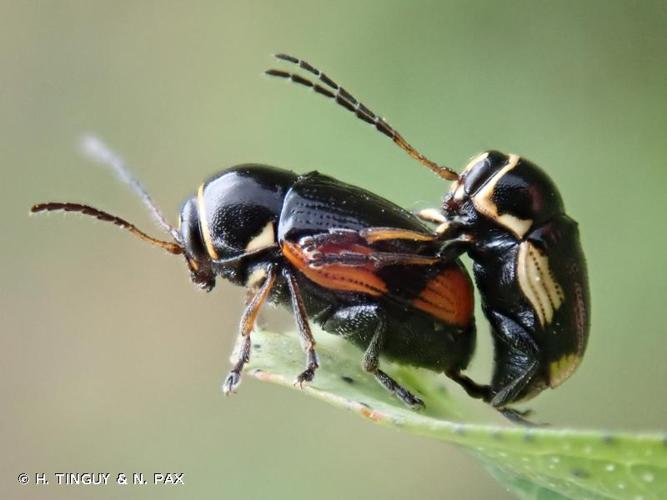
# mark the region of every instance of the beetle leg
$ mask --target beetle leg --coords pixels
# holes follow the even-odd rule
[[[523,411],[512,408],[495,406],[492,401],[492,393],[491,386],[478,384],[468,377],[458,372],[447,372],[447,376],[459,384],[469,396],[475,399],[479,399],[491,404],[505,417],[512,422],[528,426],[540,426],[544,424],[537,424],[527,419],[533,412],[531,410],[525,410]]]
[[[445,240],[443,244],[437,253],[441,260],[448,261],[453,261],[459,257],[468,250],[473,240],[472,236],[466,234],[462,234],[455,238]]]
[[[450,261],[456,259],[467,250],[470,244],[474,241],[471,235],[464,233],[457,234],[461,226],[456,222],[445,222],[439,226],[434,234],[430,234],[407,230],[391,228],[379,228],[381,227],[363,229],[358,233],[370,244],[380,241],[395,240],[405,240],[429,242],[442,242],[442,246],[437,253],[438,257],[442,260]],[[402,260],[408,260],[404,256]],[[408,264],[417,262],[405,262]]]
[[[338,335],[366,348],[361,364],[364,371],[373,374],[379,383],[408,406],[415,408],[423,407],[424,405],[420,398],[415,396],[379,368],[379,357],[384,340],[386,329],[386,324],[382,310],[377,304],[362,304],[338,309],[321,323],[322,328],[327,332]]]
[[[475,399],[480,399],[488,403],[491,396],[491,387],[488,385],[481,385],[473,381],[472,379],[458,371],[448,371],[446,375],[461,386],[469,396]]]
[[[359,231],[359,235],[368,243],[371,244],[379,241],[392,240],[405,240],[431,242],[436,241],[441,238],[438,234],[434,234],[404,229],[387,227],[374,227],[370,228],[366,228]]]
[[[521,324],[486,307],[484,312],[492,326],[496,355],[496,367],[493,375],[491,396],[488,402],[511,420],[527,423],[520,412],[506,406],[530,394],[531,389],[541,382],[536,379],[541,365],[539,348],[531,336]]]
[[[290,271],[283,269],[283,274],[287,282],[291,297],[293,311],[297,324],[297,329],[301,338],[302,346],[306,354],[306,369],[296,377],[295,383],[302,387],[304,382],[310,382],[314,377],[315,372],[319,365],[318,358],[315,349],[316,343],[309,325],[306,311],[298,284]]]
[[[527,419],[533,412],[530,410],[521,411],[511,408],[499,408],[498,411],[505,417],[512,422],[523,425],[533,427],[542,427],[548,425],[543,423],[536,423],[531,421]]]
[[[272,268],[269,268],[264,282],[249,302],[241,318],[239,335],[240,339],[240,343],[237,360],[222,386],[223,394],[228,395],[235,391],[240,383],[241,376],[241,372],[245,364],[249,361],[251,348],[251,333],[254,328],[256,319],[262,306],[266,301],[275,282],[275,273]]]
[[[380,316],[378,318],[379,323],[362,358],[362,368],[366,371],[373,374],[378,382],[386,389],[397,397],[410,408],[419,409],[425,406],[423,401],[402,386],[387,374],[379,368],[379,355],[381,351],[384,339],[385,329],[385,322]]]
[[[355,266],[361,266],[367,264],[372,264],[378,267],[390,265],[431,265],[443,260],[449,261],[457,258],[466,251],[473,240],[469,234],[462,233],[455,236],[451,231],[441,234],[434,234],[403,229],[384,227],[372,227],[357,231],[341,229],[331,229],[329,233],[315,235],[302,238],[300,244],[309,254],[309,265],[316,266],[336,264]],[[380,241],[405,240],[429,243],[441,241],[442,245],[435,256],[431,257],[423,255],[397,252],[382,252],[366,246]]]
[[[317,267],[318,266],[331,265],[335,264],[351,266],[361,266],[370,264],[376,267],[380,267],[392,265],[431,265],[440,262],[441,259],[437,257],[431,257],[414,254],[409,254],[386,252],[359,253],[353,252],[347,252],[343,253],[335,253],[331,254],[319,253],[310,261],[310,265]]]
[[[505,404],[510,403],[515,400],[531,381],[536,372],[539,365],[538,360],[533,360],[531,364],[525,367],[522,373],[509,383],[496,392],[495,396],[491,399],[490,404],[497,408],[503,409]]]
[[[467,251],[472,239],[469,235],[465,234],[456,238],[446,241],[434,256],[395,252],[383,252],[368,248],[357,248],[353,250],[337,251],[330,251],[311,244],[306,248],[310,253],[308,261],[309,265],[317,267],[318,266],[337,264],[352,266],[362,266],[368,264],[378,267],[393,265],[431,265],[445,261],[449,262],[454,260]]]
[[[398,252],[382,252],[368,246],[370,242],[366,241],[361,232],[346,230],[331,230],[331,232],[302,238],[299,242],[299,246],[303,249],[308,265],[315,267],[336,264],[351,266],[373,265],[375,268],[390,265],[431,265],[440,261],[440,257]],[[391,228],[377,228],[381,230],[393,231]],[[424,234],[420,236],[429,239],[429,235]],[[421,233],[410,232],[416,236]]]
[[[533,381],[539,368],[538,349],[536,344],[520,325],[508,318],[492,312],[485,308],[485,312],[492,325],[496,351],[496,369],[491,385],[479,385],[467,376],[457,372],[448,372],[447,376],[459,384],[470,397],[483,400],[492,406],[510,421],[529,426],[542,425],[526,420],[532,411],[521,411],[507,406],[523,396],[522,392],[528,388]],[[498,371],[499,366],[504,371]]]
[[[442,224],[447,222],[448,220],[443,213],[439,208],[427,208],[413,212],[417,217],[424,221],[436,224]]]

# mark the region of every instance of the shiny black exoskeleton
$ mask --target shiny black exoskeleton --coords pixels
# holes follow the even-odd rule
[[[453,184],[443,202],[442,213],[445,217],[441,232],[448,248],[446,252],[452,257],[465,250],[473,259],[475,279],[482,298],[482,308],[491,325],[495,346],[495,367],[491,384],[482,395],[494,406],[500,408],[510,403],[530,398],[548,387],[555,388],[571,375],[579,364],[585,351],[589,330],[590,301],[585,261],[579,238],[577,223],[567,215],[558,189],[551,179],[536,165],[518,156],[489,151],[473,159]]]
[[[571,375],[580,363],[585,350],[589,333],[590,302],[586,266],[576,222],[566,215],[559,191],[551,179],[536,165],[517,156],[491,151],[474,158],[460,175],[431,161],[413,147],[390,125],[322,72],[308,63],[288,55],[278,54],[277,58],[316,76],[320,83],[316,83],[298,74],[278,69],[267,70],[268,75],[285,79],[309,88],[343,106],[390,138],[411,156],[443,178],[454,181],[440,209],[423,210],[418,216],[439,226],[429,236],[443,245],[436,254],[447,262],[466,251],[474,261],[474,273],[484,312],[490,323],[495,346],[495,367],[490,385],[481,386],[466,377],[458,379],[470,395],[483,399],[510,417],[520,420],[521,414],[506,407],[511,403],[529,399],[548,387],[556,387]],[[429,235],[403,233],[392,237],[408,239],[428,239]],[[370,231],[381,233],[378,227]],[[384,237],[391,238],[390,231]]]
[[[309,321],[317,322],[325,331],[342,336],[365,349],[361,366],[410,407],[423,405],[421,400],[396,382],[378,367],[380,353],[390,359],[446,373],[457,380],[471,358],[475,344],[472,281],[457,260],[448,261],[433,257],[439,245],[431,241],[373,241],[374,234],[363,234],[366,229],[377,226],[387,227],[394,231],[428,231],[427,227],[414,215],[372,193],[314,172],[304,175],[257,164],[241,165],[225,170],[202,184],[195,195],[182,204],[179,229],[172,228],[163,218],[146,193],[118,161],[110,163],[139,193],[172,238],[173,243],[152,238],[125,220],[85,205],[55,202],[36,205],[32,212],[60,210],[81,212],[126,228],[141,238],[174,254],[184,254],[194,283],[207,291],[212,289],[218,276],[249,289],[251,296],[241,320],[238,358],[223,385],[225,394],[234,391],[239,384],[242,368],[250,357],[252,332],[260,307],[268,301],[292,308],[306,355],[306,368],[295,380],[300,384],[312,380],[319,363]],[[96,141],[93,148],[99,158],[102,144]],[[104,149],[106,158],[112,154]]]

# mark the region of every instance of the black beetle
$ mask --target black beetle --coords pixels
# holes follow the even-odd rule
[[[372,241],[387,241],[391,238],[440,241],[441,245],[436,255],[447,261],[467,252],[474,262],[474,275],[482,300],[482,308],[491,325],[495,354],[495,367],[490,385],[479,385],[463,375],[457,378],[471,396],[482,399],[512,418],[520,419],[520,414],[506,406],[533,397],[548,387],[555,388],[570,376],[579,365],[587,345],[590,323],[590,301],[585,259],[580,243],[577,223],[566,214],[558,188],[542,169],[519,156],[490,151],[474,157],[461,173],[436,164],[414,148],[390,125],[322,72],[308,63],[290,55],[278,54],[277,59],[293,64],[318,77],[321,85],[290,71],[270,68],[268,75],[290,80],[334,100],[389,137],[410,155],[444,179],[453,181],[440,209],[428,209],[417,214],[423,219],[439,225],[430,233],[399,233],[379,227],[366,229],[363,234]]]
[[[210,292],[218,275],[252,292],[240,324],[240,347],[237,360],[222,386],[225,393],[233,392],[239,384],[241,372],[251,353],[251,333],[261,306],[268,301],[292,308],[306,355],[306,369],[295,378],[298,385],[312,380],[319,362],[308,320],[318,323],[325,331],[342,336],[365,349],[362,367],[411,408],[423,406],[422,401],[379,369],[379,356],[441,372],[459,381],[474,351],[473,286],[469,275],[457,259],[444,260],[436,256],[439,244],[431,239],[375,239],[364,231],[374,227],[387,227],[390,234],[427,233],[429,229],[417,216],[372,193],[315,172],[303,175],[263,165],[250,164],[231,167],[208,179],[182,206],[178,230],[168,223],[141,185],[131,176],[122,161],[95,138],[86,139],[86,149],[109,166],[134,188],[173,241],[156,240],[125,220],[92,207],[76,203],[49,202],[32,206],[32,212],[59,211],[79,212],[123,227],[142,239],[177,255],[184,255],[194,283]]]

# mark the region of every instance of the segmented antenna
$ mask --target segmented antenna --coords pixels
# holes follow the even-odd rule
[[[105,222],[110,222],[117,226],[129,231],[141,239],[149,243],[159,247],[173,254],[178,255],[183,253],[183,247],[177,243],[159,240],[150,236],[136,227],[136,226],[121,218],[90,206],[76,203],[64,202],[48,202],[34,205],[31,209],[31,213],[47,212],[54,211],[76,212],[93,217]]]
[[[307,62],[286,54],[275,54],[277,59],[296,65],[302,69],[316,76],[323,86],[295,73],[277,69],[270,69],[266,71],[267,75],[285,79],[306,87],[324,96],[333,100],[338,104],[352,112],[360,119],[374,126],[377,130],[390,138],[411,157],[415,159],[441,177],[447,180],[458,180],[458,174],[452,169],[437,164],[425,156],[406,141],[401,134],[380,117],[325,74]]]
[[[161,227],[172,236],[177,243],[182,244],[180,236],[177,230],[168,222],[143,186],[130,172],[122,158],[118,154],[113,151],[102,141],[94,135],[84,135],[81,139],[80,146],[82,153],[94,161],[110,168],[114,171],[121,181],[129,185],[141,199]]]

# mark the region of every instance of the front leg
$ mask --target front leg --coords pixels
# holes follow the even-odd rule
[[[285,268],[282,273],[287,282],[290,294],[293,311],[296,320],[298,333],[299,333],[302,346],[306,354],[306,369],[296,377],[295,384],[302,387],[304,382],[310,382],[314,377],[315,372],[319,365],[315,347],[316,343],[310,328],[306,311],[301,294],[300,288],[294,276],[289,270]]]
[[[242,370],[245,364],[249,361],[251,349],[251,332],[253,331],[258,314],[262,306],[266,301],[275,282],[275,271],[270,267],[267,271],[266,278],[260,288],[249,301],[241,319],[239,331],[240,343],[237,360],[222,386],[223,394],[228,395],[235,391],[240,383]]]

